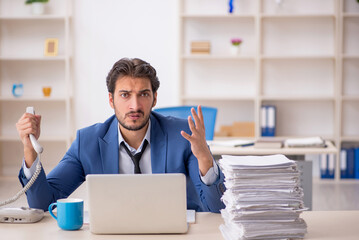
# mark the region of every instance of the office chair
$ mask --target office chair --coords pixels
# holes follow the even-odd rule
[[[215,124],[217,112],[217,108],[207,107],[201,106],[204,119],[205,130],[206,140],[213,140],[214,132],[215,128]],[[174,107],[167,107],[154,109],[153,111],[161,114],[165,116],[172,116],[180,118],[187,119],[191,114],[191,108],[194,107],[197,111],[197,106],[178,106]],[[193,120],[193,115],[192,118]]]

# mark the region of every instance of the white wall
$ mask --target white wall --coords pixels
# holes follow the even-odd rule
[[[178,56],[178,0],[103,0],[99,1],[91,0],[75,0],[74,5],[73,19],[74,45],[74,93],[75,129],[80,128],[103,121],[114,113],[108,103],[108,94],[105,81],[107,74],[117,60],[123,57],[138,57],[148,62],[156,68],[161,85],[158,92],[158,106],[166,106],[178,104],[178,66],[177,62]]]

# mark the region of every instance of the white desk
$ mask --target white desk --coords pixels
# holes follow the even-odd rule
[[[46,213],[45,218],[38,223],[32,224],[0,224],[1,239],[13,240],[22,239],[46,240],[49,239],[65,240],[74,239],[78,240],[85,239],[131,239],[136,240],[149,239],[156,240],[167,239],[216,240],[223,239],[222,235],[219,230],[218,226],[224,222],[220,214],[206,213],[197,213],[196,219],[196,223],[190,225],[188,234],[156,235],[95,235],[90,232],[88,224],[84,226],[79,231],[66,231],[59,229],[55,220]],[[303,213],[302,217],[306,222],[308,226],[308,233],[305,240],[315,239],[318,240],[349,240],[359,239],[359,211],[309,211]]]
[[[254,148],[254,146],[240,147],[228,147],[212,145],[210,147],[212,154],[216,156],[225,155],[270,155],[275,154],[294,155],[317,154],[327,153],[325,154],[337,153],[337,149],[331,141],[326,141],[327,147],[323,148],[290,148],[286,147],[278,148]]]

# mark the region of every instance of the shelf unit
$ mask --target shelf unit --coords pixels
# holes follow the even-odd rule
[[[23,155],[23,147],[16,130],[15,124],[25,111],[27,106],[34,106],[36,113],[42,115],[41,126],[41,135],[39,141],[45,149],[41,159],[46,171],[50,171],[64,155],[73,138],[73,126],[72,101],[73,97],[71,73],[72,43],[71,25],[72,5],[72,0],[52,0],[45,4],[45,15],[31,15],[31,5],[25,5],[23,0],[0,0],[0,176],[15,176],[20,168]],[[47,38],[58,38],[58,55],[53,57],[44,56],[45,42]],[[23,83],[23,95],[19,97],[12,96],[12,85]],[[44,97],[42,91],[43,86],[50,86],[52,90],[50,97]]]
[[[201,104],[218,108],[216,131],[222,125],[228,125],[235,121],[251,121],[255,123],[255,138],[260,138],[260,109],[262,105],[272,104],[277,106],[277,119],[276,138],[301,137],[318,135],[334,142],[338,149],[347,141],[359,145],[359,126],[357,122],[359,115],[359,45],[357,44],[359,36],[359,5],[356,0],[296,0],[286,1],[258,0],[234,0],[234,12],[229,15],[226,1],[220,2],[213,0],[179,0],[180,36],[179,45],[179,68],[180,104]],[[211,51],[209,55],[190,55],[190,41],[211,41]],[[243,38],[239,56],[230,55],[230,38]],[[336,178],[339,179],[339,161],[336,161]]]

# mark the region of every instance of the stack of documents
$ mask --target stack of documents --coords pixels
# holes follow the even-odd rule
[[[299,184],[300,173],[295,162],[287,158],[283,155],[273,155],[269,156],[222,156],[219,162],[225,176],[225,184],[227,189],[223,195],[222,200],[227,207],[221,211],[225,224],[219,226],[223,236],[226,240],[243,239],[274,239],[297,238],[303,238],[307,230],[307,226],[304,220],[299,216],[305,208],[303,202],[303,191]]]
[[[310,137],[306,138],[293,138],[285,140],[285,146],[290,147],[326,147],[325,142],[321,137]]]

